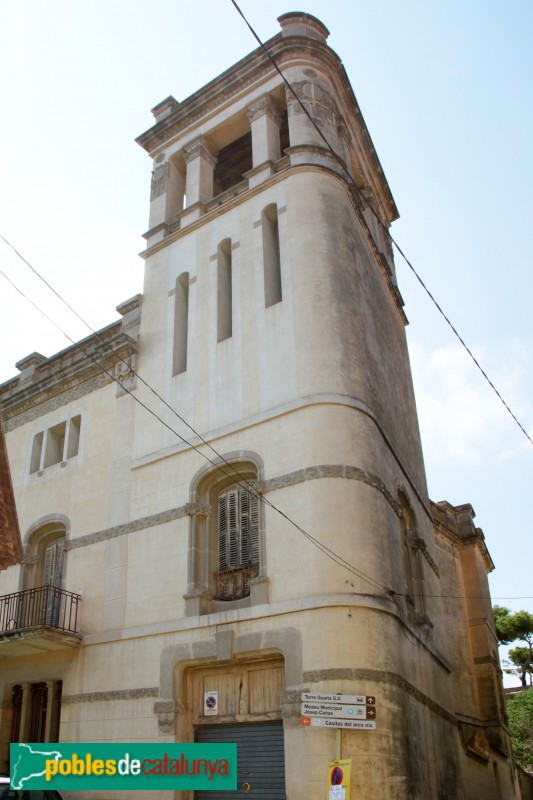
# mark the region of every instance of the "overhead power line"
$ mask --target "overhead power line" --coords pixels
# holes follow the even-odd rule
[[[184,437],[122,384],[122,389],[186,445],[195,451],[216,469],[233,480],[242,488],[256,495],[260,501],[269,506],[294,527],[327,557],[376,589],[383,590],[387,596],[402,596],[357,568],[304,529],[262,494],[229,462],[174,408],[117,353],[119,358],[138,379],[147,388],[208,448],[228,468],[229,472],[219,463],[210,458],[196,445]],[[362,201],[358,188],[335,152],[299,97],[251,26],[235,1],[231,0],[271,62],[313,125],[328,149],[339,163],[351,188]],[[528,439],[533,442],[494,386],[427,288],[413,267],[385,227],[387,234],[402,257],[406,262],[477,366]],[[21,254],[1,233],[0,237],[48,288],[97,338],[109,353],[108,345],[92,327]],[[81,348],[61,327],[17,287],[5,273],[0,270],[4,278],[76,347]],[[82,350],[83,354],[91,360],[106,374],[113,380],[119,383],[116,377],[91,355]],[[501,597],[493,599],[530,599],[525,597]],[[423,595],[427,597],[448,597],[445,595]],[[465,596],[448,596],[457,598],[465,599]]]
[[[101,336],[21,254],[0,232],[0,237],[49,289],[87,327],[91,330],[105,350],[100,354],[104,357],[113,352],[143,384],[153,392],[165,405],[170,410],[228,467],[229,471],[201,451],[199,447],[184,437],[141,400],[129,389],[93,355],[89,353],[76,341],[49,315],[19,288],[1,268],[0,273],[12,287],[18,293],[28,302],[75,347],[113,381],[120,385],[122,390],[180,440],[210,463],[213,468],[235,481],[236,485],[255,495],[259,501],[270,507],[307,539],[328,558],[374,588],[383,591],[386,599],[406,596],[405,592],[397,592],[368,575],[345,559],[339,554],[312,535],[269,500],[229,462],[171,406],[132,368],[130,364],[111,348]],[[433,594],[425,593],[414,596],[437,599],[504,600],[533,599],[528,596],[478,596]]]
[[[388,237],[419,282],[462,346],[466,351],[481,374],[527,439],[533,446],[533,440],[487,374],[450,320],[402,250],[382,221],[376,216],[384,231]],[[301,108],[332,155],[340,165],[347,182],[362,204],[367,205],[361,193],[344,164],[310,113],[290,82],[285,76],[266,46],[256,32],[235,0],[229,0],[233,5],[270,61]]]
[[[259,501],[270,507],[283,518],[328,558],[375,589],[384,591],[387,596],[391,592],[389,588],[352,564],[307,531],[265,496],[221,454],[133,368],[119,353],[115,353],[116,357],[127,366],[129,371],[147,388],[205,445],[211,450],[216,457],[227,467],[229,472],[219,463],[211,458],[196,445],[178,432],[129,389],[93,355],[87,352],[57,323],[16,285],[1,268],[0,273],[18,293],[55,327],[69,341],[110,378],[114,381],[143,408],[186,445],[195,451],[215,469],[231,479],[241,488],[255,495]],[[96,330],[85,320],[14,246],[0,233],[0,237],[63,304],[90,330],[105,349],[101,356],[109,355],[113,351]]]

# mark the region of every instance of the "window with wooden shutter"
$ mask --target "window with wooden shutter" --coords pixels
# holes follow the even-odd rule
[[[269,585],[264,557],[266,549],[261,496],[254,487],[260,489],[262,478],[262,464],[259,456],[252,454],[250,459],[230,457],[231,473],[218,469],[201,471],[191,486],[190,496],[194,504],[190,518],[189,569],[185,599],[187,616],[195,616],[227,610],[229,602],[238,608],[269,603]]]
[[[64,547],[64,539],[59,539],[46,546],[44,553],[42,585],[48,588],[41,598],[42,602],[41,615],[41,624],[56,625],[58,621],[61,611],[61,593],[57,590],[61,588],[63,577]]]
[[[238,599],[249,595],[249,583],[252,578],[257,576],[259,572],[259,507],[257,495],[244,489],[233,487],[218,496],[218,558],[217,599]]]

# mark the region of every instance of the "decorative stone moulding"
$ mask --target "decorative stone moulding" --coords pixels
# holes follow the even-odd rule
[[[216,155],[207,144],[203,136],[200,136],[188,144],[184,146],[182,153],[185,163],[188,164],[196,158],[203,157],[213,168],[216,164]]]
[[[247,116],[250,123],[267,114],[275,123],[279,127],[282,122],[282,115],[269,95],[265,95],[247,107]]]
[[[169,173],[169,163],[167,162],[156,166],[152,173],[151,188],[150,199],[153,200],[163,194],[166,190]]]
[[[329,31],[323,23],[311,14],[300,12],[290,12],[278,17],[278,21],[282,30],[283,37],[297,36],[315,39],[325,43],[329,35]]]
[[[180,104],[174,97],[170,95],[151,109],[151,111],[157,123],[169,116],[172,112],[178,108]]]
[[[161,734],[169,734],[173,732],[175,728],[176,710],[176,704],[174,700],[161,700],[154,703],[154,712],[157,717],[159,730]]]

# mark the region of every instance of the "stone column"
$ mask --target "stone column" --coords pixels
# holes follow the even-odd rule
[[[280,145],[280,129],[282,118],[280,114],[269,95],[265,94],[247,107],[247,115],[251,125],[253,169],[248,175],[250,188],[260,183],[273,174],[273,163],[279,160],[281,156]]]
[[[318,75],[309,77],[300,74],[297,79],[293,79],[292,85],[298,99],[286,88],[286,94],[288,113],[290,146],[310,145],[323,148],[327,148],[324,140],[318,131],[317,127],[332,147],[336,150],[337,144],[337,131],[335,103],[332,98],[333,93],[331,89]],[[302,103],[315,124],[313,124],[303,109]]]
[[[59,724],[60,708],[60,682],[51,680],[46,682],[47,686],[47,706],[44,742],[50,742],[57,741]]]
[[[20,683],[23,691],[20,722],[19,737],[19,742],[26,742],[30,741],[29,737],[30,733],[31,717],[31,684],[27,682]]]
[[[204,205],[213,198],[213,174],[216,161],[216,156],[209,147],[204,137],[200,136],[184,147],[183,154],[186,165],[186,209],[180,216],[181,228],[200,218],[204,211]]]
[[[184,177],[172,162],[166,159],[164,154],[159,154],[155,160],[152,174],[150,206],[149,230],[146,236],[149,246],[164,238],[170,225],[175,222],[179,213],[183,208],[185,184]]]
[[[208,613],[211,596],[209,592],[209,519],[210,509],[200,504],[190,504],[189,512],[190,522],[188,564],[188,579],[187,592],[184,596],[186,616],[196,616]]]

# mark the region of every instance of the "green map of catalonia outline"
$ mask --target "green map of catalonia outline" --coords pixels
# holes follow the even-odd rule
[[[22,777],[17,777],[20,771],[22,766],[26,766],[31,769],[32,765],[27,763],[27,758],[25,758],[24,751],[20,751],[20,755],[15,764],[12,772],[11,781],[12,787],[18,790],[23,788],[23,783],[32,778],[41,777],[45,775],[45,762],[41,771],[23,775]],[[55,751],[41,751],[32,749],[29,744],[22,743],[18,743],[18,748],[27,748],[32,756],[37,756],[46,757],[46,761],[52,758],[57,761],[62,757],[62,753]]]

